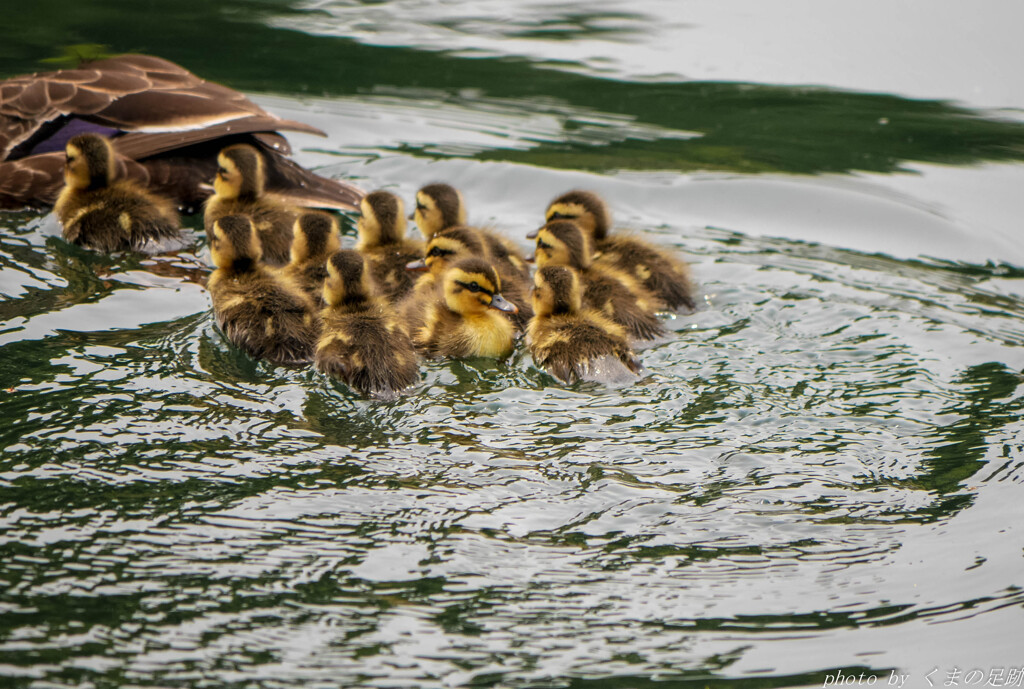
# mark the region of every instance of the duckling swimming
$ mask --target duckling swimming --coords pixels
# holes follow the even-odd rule
[[[423,257],[423,243],[406,237],[406,220],[402,199],[387,191],[375,191],[364,197],[360,204],[361,215],[357,223],[359,238],[356,248],[366,259],[376,283],[390,302],[394,302],[406,295],[413,287],[417,279],[405,269],[407,264]]]
[[[216,220],[228,215],[243,214],[249,216],[258,233],[263,250],[264,261],[270,265],[283,266],[289,262],[292,239],[292,228],[299,210],[277,200],[265,193],[265,163],[263,157],[254,147],[247,144],[236,144],[222,149],[217,158],[218,168],[214,183],[214,195],[207,199],[204,212],[204,222],[208,234]]]
[[[579,226],[571,221],[556,220],[539,229],[537,234],[535,259],[538,269],[548,265],[567,265],[579,271],[583,288],[582,298],[585,306],[598,310],[615,322],[625,327],[628,336],[635,340],[656,340],[667,336],[667,331],[655,312],[662,305],[647,289],[630,275],[614,267],[594,261],[590,243]]]
[[[442,230],[435,234],[427,245],[424,258],[407,265],[408,270],[428,270],[426,274],[421,275],[414,288],[419,293],[433,289],[444,272],[455,263],[464,258],[475,257],[489,259],[497,271],[502,287],[502,295],[517,307],[518,311],[508,315],[520,331],[525,332],[526,326],[533,314],[533,310],[528,296],[529,284],[518,272],[509,270],[507,265],[494,261],[488,250],[485,236],[476,228],[464,226],[457,226]]]
[[[321,304],[324,280],[327,276],[327,260],[333,253],[341,248],[340,232],[337,219],[328,213],[319,211],[306,211],[299,215],[293,227],[293,239],[290,255],[290,263],[282,269],[284,276],[310,296],[316,304]]]
[[[115,178],[115,155],[108,139],[95,134],[83,134],[71,138],[66,145],[65,186],[58,196],[54,210],[63,227],[63,236],[67,241],[103,252],[132,250],[150,253],[181,248],[185,245],[178,215],[171,200],[148,191],[133,181]]]
[[[625,383],[635,381],[642,368],[627,341],[624,328],[593,309],[584,309],[582,303],[582,288],[578,272],[571,267],[548,265],[536,271],[533,303],[535,314],[528,327],[527,342],[535,363],[563,382],[568,383],[584,380],[606,383]]]
[[[695,291],[689,267],[685,262],[664,248],[657,247],[636,237],[607,235],[611,226],[610,215],[606,204],[597,194],[588,191],[574,190],[561,195],[550,203],[545,213],[545,221],[569,220],[578,224],[593,244],[596,261],[619,269],[631,275],[641,282],[650,292],[663,301],[666,307],[674,311],[682,309],[692,311],[696,309]]]
[[[450,227],[466,225],[466,210],[462,194],[452,186],[441,183],[426,185],[416,193],[416,207],[412,216],[427,242],[437,233]],[[490,259],[503,274],[509,275],[516,274],[529,285],[530,272],[525,258],[520,250],[508,239],[487,229],[475,227],[485,242]]]
[[[254,358],[267,360],[276,364],[293,365],[311,362],[319,333],[319,323],[312,298],[261,262],[262,251],[259,236],[248,217],[240,215],[229,215],[215,220],[209,238],[212,261],[216,268],[211,275],[207,285],[218,325],[232,343]]]
[[[515,327],[501,312],[515,313],[517,307],[502,297],[500,279],[492,264],[481,258],[468,258],[457,262],[443,274],[436,297],[427,307],[412,333],[414,346],[427,356],[461,358],[474,356],[504,358],[513,352]]]
[[[321,371],[345,382],[365,396],[388,400],[395,399],[402,391],[418,382],[418,357],[408,334],[400,324],[397,315],[385,298],[376,294],[364,257],[354,250],[341,250],[332,254],[327,263],[328,276],[324,282],[323,297],[327,305],[321,312],[323,328],[315,353],[315,365]]]

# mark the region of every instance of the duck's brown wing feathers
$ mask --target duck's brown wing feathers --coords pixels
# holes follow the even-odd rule
[[[172,131],[179,133],[203,129],[232,121],[248,120],[245,131],[293,130],[323,135],[321,130],[306,124],[279,118],[265,111],[240,93],[224,86],[203,80],[182,67],[157,57],[141,55],[124,55],[87,63],[76,69],[26,75],[6,80],[0,88],[0,158],[7,159],[16,147],[30,139],[49,122],[63,116],[73,116],[123,131]]]
[[[132,177],[171,197],[187,208],[196,209],[209,194],[219,149],[241,141],[258,146],[267,158],[267,188],[294,205],[353,210],[364,193],[350,184],[316,175],[290,160],[291,147],[278,130],[325,134],[316,127],[268,113],[237,91],[202,79],[174,63],[153,56],[127,55],[86,63],[79,68],[16,77],[0,83],[0,162],[0,208],[51,205],[62,183],[63,148],[67,137],[92,128],[114,137],[115,150],[125,158],[143,162],[145,169],[128,166]],[[50,159],[57,152],[59,163]]]

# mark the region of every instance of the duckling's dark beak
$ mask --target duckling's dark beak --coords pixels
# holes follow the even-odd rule
[[[406,270],[413,271],[424,271],[428,269],[424,259],[417,259],[406,264]]]
[[[489,305],[496,309],[513,314],[518,313],[519,309],[513,304],[507,300],[501,295],[497,293],[493,295],[492,300]]]
[[[534,253],[527,257],[525,257],[525,261],[529,264],[535,264],[536,262],[536,253]]]
[[[526,234],[526,238],[531,239],[535,239],[537,236],[540,230],[543,229],[543,226],[534,230],[533,230]]]

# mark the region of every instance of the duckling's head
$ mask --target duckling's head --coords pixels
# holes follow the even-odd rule
[[[249,218],[244,215],[229,215],[215,221],[208,239],[213,263],[218,269],[230,269],[236,271],[244,271],[249,269],[262,258],[262,249],[259,237]]]
[[[466,223],[466,211],[462,195],[458,190],[448,184],[440,183],[435,183],[423,187],[416,193],[416,207],[412,216],[423,237],[428,241],[438,232],[443,229]]]
[[[69,187],[80,190],[91,190],[106,187],[113,181],[115,170],[115,158],[113,149],[108,139],[96,134],[81,134],[71,138],[66,145],[65,182]]]
[[[397,243],[404,239],[406,234],[406,220],[403,201],[391,192],[379,190],[366,195],[360,202],[361,215],[357,223],[359,237],[357,249],[363,250],[385,244]]]
[[[486,250],[483,242],[478,233],[469,228],[461,226],[456,226],[442,231],[434,235],[427,245],[424,258],[422,260],[422,266],[417,265],[420,269],[425,268],[436,277],[439,276],[456,262],[464,258],[485,256]],[[409,265],[421,263],[415,262]]]
[[[510,313],[517,313],[519,309],[500,294],[501,287],[500,280],[494,267],[485,259],[474,257],[456,262],[443,276],[443,285],[445,301],[450,310],[465,316],[482,314],[491,308]]]
[[[545,225],[537,232],[536,243],[535,261],[538,269],[548,265],[567,265],[579,270],[584,270],[590,266],[592,259],[592,254],[589,243],[580,227],[573,222],[564,220],[556,220]]]
[[[327,277],[324,282],[323,298],[326,303],[331,307],[368,301],[373,294],[373,285],[363,257],[355,250],[336,250],[327,260]]]
[[[291,263],[299,263],[309,260],[318,260],[322,262],[335,251],[341,248],[340,234],[336,217],[321,211],[305,211],[298,216],[293,227],[293,239],[291,247]]]
[[[246,144],[236,144],[222,149],[217,158],[218,168],[214,183],[215,194],[225,199],[255,200],[263,194],[265,183],[265,164],[262,156],[253,146]]]
[[[532,302],[534,311],[537,316],[568,314],[577,313],[582,307],[582,290],[578,272],[569,266],[548,265],[537,270],[534,277],[534,288],[532,296]]]
[[[604,201],[596,193],[580,190],[573,190],[562,195],[552,201],[545,212],[545,222],[549,223],[556,220],[569,220],[579,224],[590,240],[595,241],[603,240],[607,235],[611,224],[610,214]]]

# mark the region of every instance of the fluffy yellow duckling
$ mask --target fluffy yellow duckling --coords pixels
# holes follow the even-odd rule
[[[515,313],[516,307],[502,297],[500,278],[492,265],[482,258],[468,258],[456,263],[445,272],[435,298],[427,307],[419,322],[414,323],[413,342],[417,349],[428,356],[459,358],[479,356],[501,358],[513,353],[515,328],[501,312]]]
[[[345,382],[365,396],[386,400],[395,399],[402,391],[419,381],[418,357],[408,334],[400,324],[396,313],[385,298],[377,295],[364,259],[357,251],[341,250],[332,254],[327,263],[328,275],[324,283],[323,296],[326,306],[321,312],[322,332],[315,352],[315,365],[321,371]]]
[[[576,270],[567,266],[548,265],[538,270],[534,276],[535,286],[532,298],[535,314],[528,327],[527,342],[535,363],[563,382],[568,383],[584,380],[606,383],[623,383],[635,381],[642,368],[627,341],[624,328],[593,309],[583,309],[581,280]]]
[[[327,260],[333,253],[341,248],[340,232],[337,219],[328,213],[319,211],[306,211],[298,216],[293,227],[293,239],[290,255],[290,262],[283,270],[284,276],[313,298],[315,303],[321,304],[324,279],[327,277]]]
[[[292,230],[298,209],[274,199],[265,192],[266,178],[264,158],[257,149],[247,144],[237,144],[224,148],[217,156],[218,169],[214,181],[214,194],[206,201],[204,213],[205,229],[209,233],[215,221],[227,215],[243,214],[249,216],[258,233],[263,249],[263,260],[270,265],[283,266],[289,262],[292,239]]]
[[[420,294],[433,289],[447,269],[460,260],[471,257],[485,258],[490,261],[497,271],[502,285],[501,293],[505,298],[516,306],[519,311],[508,315],[520,331],[525,332],[525,327],[534,313],[529,298],[529,283],[517,272],[508,270],[506,265],[494,261],[488,250],[485,237],[477,228],[458,226],[437,232],[428,243],[426,247],[424,258],[410,263],[407,268],[411,270],[427,270],[416,283],[415,291]]]
[[[636,237],[619,235],[609,236],[611,221],[607,206],[601,197],[591,191],[573,190],[558,197],[549,204],[545,214],[545,221],[568,220],[577,223],[592,242],[596,261],[619,269],[632,275],[671,310],[692,310],[696,308],[694,287],[689,266],[681,259],[668,250],[655,246]]]
[[[416,194],[416,207],[412,216],[427,242],[437,233],[450,227],[466,225],[466,210],[462,194],[452,186],[440,182],[422,187]],[[520,250],[508,239],[492,231],[476,227],[486,245],[489,258],[500,272],[507,275],[516,274],[529,285],[530,272],[525,258]]]
[[[171,200],[152,193],[129,179],[116,179],[115,155],[109,140],[96,134],[83,134],[71,138],[65,146],[65,186],[58,196],[54,210],[63,227],[63,236],[67,241],[105,252],[132,250],[150,253],[184,247],[178,214]]]
[[[417,279],[405,269],[407,264],[423,256],[423,243],[406,237],[406,221],[403,202],[398,196],[386,191],[375,191],[363,198],[360,204],[361,215],[357,223],[359,237],[356,248],[368,262],[375,282],[389,300],[394,302],[405,296],[412,288]]]
[[[537,232],[535,261],[538,269],[548,265],[567,265],[579,271],[583,287],[583,301],[586,306],[598,310],[615,322],[625,327],[628,336],[634,340],[654,340],[666,337],[667,331],[655,312],[661,304],[647,289],[630,275],[611,266],[594,261],[589,242],[578,225],[569,221],[557,220],[546,225]]]
[[[260,262],[262,253],[259,236],[247,216],[231,215],[215,220],[209,238],[212,261],[216,268],[210,276],[208,286],[217,323],[231,342],[254,358],[267,360],[275,364],[294,365],[311,361],[319,333],[319,324],[312,299],[299,288]]]

